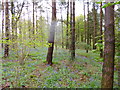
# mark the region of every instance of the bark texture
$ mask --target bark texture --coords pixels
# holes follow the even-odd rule
[[[9,43],[8,45],[9,37],[9,11],[8,4],[8,0],[6,0],[5,5],[5,21],[6,19],[5,24],[5,33],[6,41],[4,51],[4,56],[5,58],[9,56]]]
[[[71,47],[71,59],[74,60],[75,58],[75,1],[73,1],[73,21],[72,25],[73,23],[72,28],[72,37],[71,42],[72,40]]]
[[[102,43],[103,38],[102,37],[103,33],[102,29],[103,25],[102,22],[103,24],[103,14],[102,7],[102,3],[101,1],[100,10],[100,39],[101,41],[100,42],[102,45],[103,41]],[[100,57],[103,57],[103,49],[100,49]]]
[[[69,0],[68,0],[67,5],[68,5],[67,8],[67,24],[66,37],[66,49],[70,48],[69,47],[68,36],[69,36],[68,32],[69,26]]]
[[[113,84],[114,72],[114,62],[115,48],[115,42],[114,27],[114,6],[108,6],[110,7],[106,7],[105,10],[105,28],[104,37],[105,41],[104,54],[103,70],[102,73],[102,81],[101,85],[103,85],[100,87],[105,88],[113,88]]]
[[[54,44],[55,28],[56,22],[56,0],[52,0],[52,21],[50,30],[50,34],[48,42],[50,44],[48,48],[47,59],[48,65],[52,65],[53,64],[52,61],[53,56]]]

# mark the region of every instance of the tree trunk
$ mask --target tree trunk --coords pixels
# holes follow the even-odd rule
[[[86,19],[85,21],[86,18],[85,13],[86,15],[85,10],[85,4],[84,0],[83,0],[84,8],[83,6],[84,14],[84,34],[85,36],[84,41],[86,44]]]
[[[97,19],[96,15],[97,13],[95,7],[95,3],[93,3],[93,13],[94,21],[94,25],[92,26],[94,26],[93,39],[93,49],[96,49],[95,42],[96,44],[96,29],[97,21],[96,17]]]
[[[67,13],[67,24],[66,37],[66,49],[70,48],[69,47],[68,36],[69,36],[68,32],[69,24],[69,0],[68,0]]]
[[[102,86],[100,87],[105,88],[113,88],[113,84],[114,72],[114,63],[115,49],[115,41],[114,26],[114,4],[113,6],[109,6],[105,8],[105,28],[104,37],[105,41],[104,54],[103,70],[102,73],[102,80],[101,84]]]
[[[34,12],[35,12],[34,8],[35,8],[34,2],[36,1],[33,0],[33,31],[32,29],[33,37],[33,41],[35,41],[35,18],[34,20],[35,15]],[[34,46],[33,46],[35,49],[35,42],[34,44],[33,42]]]
[[[52,0],[52,21],[50,30],[50,34],[48,42],[50,44],[48,48],[47,59],[48,65],[52,65],[53,52],[54,48],[54,38],[55,32],[56,18],[56,0]]]
[[[12,37],[11,38],[12,42],[16,42],[15,41],[15,37],[14,39],[15,36],[15,33],[14,33],[17,28],[15,27],[17,26],[15,22],[15,16],[14,3],[15,2],[11,1],[11,8],[12,20]],[[16,48],[14,46],[14,43],[12,44],[12,48]]]
[[[103,38],[102,40],[103,31],[102,33],[102,28],[103,24],[102,26],[103,20],[103,14],[102,7],[102,3],[101,1],[100,10],[100,40],[101,40],[100,42],[102,45],[103,41],[102,43]],[[103,57],[103,49],[100,49],[100,57]]]
[[[9,11],[8,4],[8,0],[6,0],[5,5],[6,6],[5,11],[5,20],[6,18],[5,25],[5,32],[6,42],[4,52],[4,56],[5,58],[9,56],[9,43],[8,45],[9,37]]]
[[[4,0],[2,0],[2,39],[1,37],[2,41],[1,46],[3,49],[3,45],[4,33]]]
[[[63,37],[63,22],[62,11],[62,5],[61,7],[61,18],[62,22],[61,23],[62,35],[62,48],[64,48],[64,44]]]
[[[72,29],[71,36],[71,59],[74,60],[75,58],[75,1],[71,1],[72,4],[70,4],[74,6],[70,9],[73,9],[71,10],[73,13],[71,17],[72,17],[72,22],[73,22],[71,26],[71,31]]]
[[[35,27],[34,20],[34,0],[33,1],[33,36],[34,34]]]
[[[90,43],[90,39],[89,35],[90,37],[89,30],[89,0],[88,0],[87,5],[88,10],[87,23],[87,46],[86,51],[88,54],[88,45],[90,45],[89,41]]]

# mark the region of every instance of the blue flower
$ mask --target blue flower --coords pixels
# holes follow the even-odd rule
[[[6,69],[3,70],[4,72],[8,70]]]
[[[74,74],[74,72],[70,72],[73,74]]]
[[[40,86],[37,87],[40,88]]]
[[[93,81],[94,81],[94,79],[92,77],[88,80]]]
[[[10,69],[12,71],[16,71],[14,69]]]
[[[31,65],[28,65],[28,67],[31,67]]]
[[[72,81],[74,79],[70,77],[70,81]]]
[[[10,74],[6,75],[8,76],[12,75]]]
[[[62,81],[61,77],[60,79],[57,80]]]

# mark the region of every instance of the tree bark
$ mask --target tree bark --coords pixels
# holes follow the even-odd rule
[[[47,59],[46,59],[48,63],[48,65],[52,65],[53,64],[52,61],[53,56],[54,44],[54,38],[55,32],[56,18],[56,0],[52,0],[52,21],[50,30],[50,34],[48,42],[50,44],[48,48]]]
[[[87,21],[87,46],[90,45],[89,41],[90,43],[90,39],[89,35],[90,37],[89,30],[89,0],[88,0],[87,5],[88,12]],[[88,46],[86,49],[86,53],[88,53]]]
[[[67,13],[67,24],[66,37],[66,49],[70,48],[69,47],[68,36],[69,36],[68,32],[69,24],[69,0],[68,0]]]
[[[2,39],[1,37],[2,41],[1,46],[3,49],[3,45],[4,33],[4,0],[2,0]]]
[[[100,10],[100,41],[101,39],[100,43],[102,44],[103,43],[102,40],[103,40],[102,37],[103,33],[102,29],[103,23],[102,25],[103,21],[103,14],[102,7],[102,3],[101,1]],[[103,57],[103,49],[100,49],[100,57]]]
[[[62,35],[62,48],[64,48],[64,46],[63,35],[64,34],[63,31],[63,21],[62,10],[62,5],[61,7],[61,18],[62,22],[61,23]]]
[[[102,80],[101,84],[102,86],[100,87],[105,88],[113,88],[113,84],[114,72],[114,63],[115,49],[115,41],[114,26],[114,4],[113,6],[109,6],[105,8],[105,27],[104,38],[105,42],[104,53],[104,58],[103,67],[102,76]]]
[[[85,36],[84,41],[86,44],[86,19],[85,21],[86,17],[85,13],[86,15],[85,10],[85,4],[84,0],[83,1],[84,8],[83,6],[84,14],[84,34]]]
[[[71,31],[72,29],[71,36],[71,59],[74,60],[75,58],[75,1],[72,0],[71,2],[73,6],[71,9],[73,10],[71,10],[73,13],[71,17],[72,17],[72,22],[73,22],[71,26]]]
[[[93,49],[96,49],[95,42],[96,44],[96,29],[97,21],[96,17],[97,19],[96,13],[97,15],[97,12],[95,8],[95,3],[93,3],[93,13],[94,21],[94,25],[92,26],[94,26],[93,39]]]
[[[9,11],[8,4],[8,0],[6,0],[5,5],[6,9],[5,7],[5,20],[6,18],[5,25],[5,35],[6,39],[4,40],[6,40],[4,52],[4,56],[5,58],[9,56],[9,43],[8,45],[9,37]]]
[[[14,3],[15,2],[11,1],[11,8],[12,20],[12,35],[11,39],[13,43],[12,46],[12,48],[15,48],[16,45],[14,44],[15,40],[15,38],[16,36],[17,39],[17,35],[15,36],[15,31],[17,32],[16,29],[17,31],[17,26],[15,20],[15,14]]]

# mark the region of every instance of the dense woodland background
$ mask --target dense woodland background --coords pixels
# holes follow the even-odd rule
[[[108,0],[105,2],[90,2],[90,0],[46,0],[48,1],[42,0],[21,1],[17,0],[1,0],[1,24],[0,34],[1,38],[0,43],[1,43],[0,52],[0,56],[2,60],[2,66],[1,64],[2,69],[0,73],[2,73],[1,78],[2,79],[0,87],[3,88],[64,88],[119,88],[120,86],[120,53],[120,1],[112,2],[108,2]],[[76,8],[81,11],[81,8],[75,5],[79,1],[83,7],[83,13],[76,17]]]

